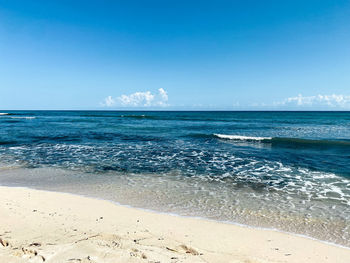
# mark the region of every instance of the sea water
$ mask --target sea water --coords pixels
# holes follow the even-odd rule
[[[188,216],[197,216],[216,220],[277,229],[321,239],[350,247],[350,112],[223,112],[91,111],[0,111],[0,185],[21,186],[74,193],[111,200],[125,205]]]

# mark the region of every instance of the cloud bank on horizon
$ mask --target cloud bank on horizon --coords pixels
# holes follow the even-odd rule
[[[168,94],[163,88],[159,88],[158,93],[154,94],[150,91],[141,92],[141,91],[137,92],[127,95],[124,94],[118,97],[114,98],[111,96],[107,96],[101,104],[102,106],[107,107],[117,107],[115,106],[124,107],[164,107],[169,106],[168,101]]]
[[[168,104],[168,94],[163,88],[159,88],[157,93],[153,93],[150,91],[141,91],[130,94],[129,95],[123,94],[117,97],[107,96],[100,105],[104,107],[114,107],[137,108],[165,108],[169,107],[178,108],[184,108],[201,109],[206,108],[215,109],[224,108],[228,110],[233,109],[255,109],[259,108],[288,109],[298,110],[309,109],[340,110],[350,110],[350,95],[335,94],[325,95],[304,96],[300,94],[294,97],[290,97],[270,104],[264,103],[258,103],[245,106],[239,103],[235,103],[233,107],[223,107],[220,105],[211,105],[207,107],[204,105],[188,107],[177,105],[179,106]]]
[[[290,107],[296,107],[300,108],[309,107],[315,107],[336,108],[349,109],[350,107],[350,96],[338,94],[324,95],[318,94],[320,95],[312,96],[304,96],[301,94],[297,95],[299,96],[294,97],[290,97],[282,101],[274,103],[275,106]]]

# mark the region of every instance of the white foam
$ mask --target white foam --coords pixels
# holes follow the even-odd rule
[[[248,136],[234,135],[218,134],[214,134],[214,136],[224,139],[235,140],[241,140],[245,141],[249,140],[258,141],[266,140],[270,140],[273,138],[271,137],[258,137]]]
[[[35,119],[35,117],[10,117],[13,119]]]
[[[0,115],[9,115],[9,113],[1,113],[0,111]]]

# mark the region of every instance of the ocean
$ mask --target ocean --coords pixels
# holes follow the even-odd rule
[[[270,228],[302,235],[350,247],[350,112],[251,112],[117,111],[0,111],[0,185],[20,186],[85,195],[109,200],[125,205],[162,212],[209,219],[258,227]]]

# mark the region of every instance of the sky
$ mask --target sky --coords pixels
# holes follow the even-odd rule
[[[15,0],[0,0],[0,109],[29,109],[116,110],[123,109],[162,110],[350,110],[350,1],[326,0],[284,0],[200,1],[162,0],[158,1],[50,0],[23,1]]]

